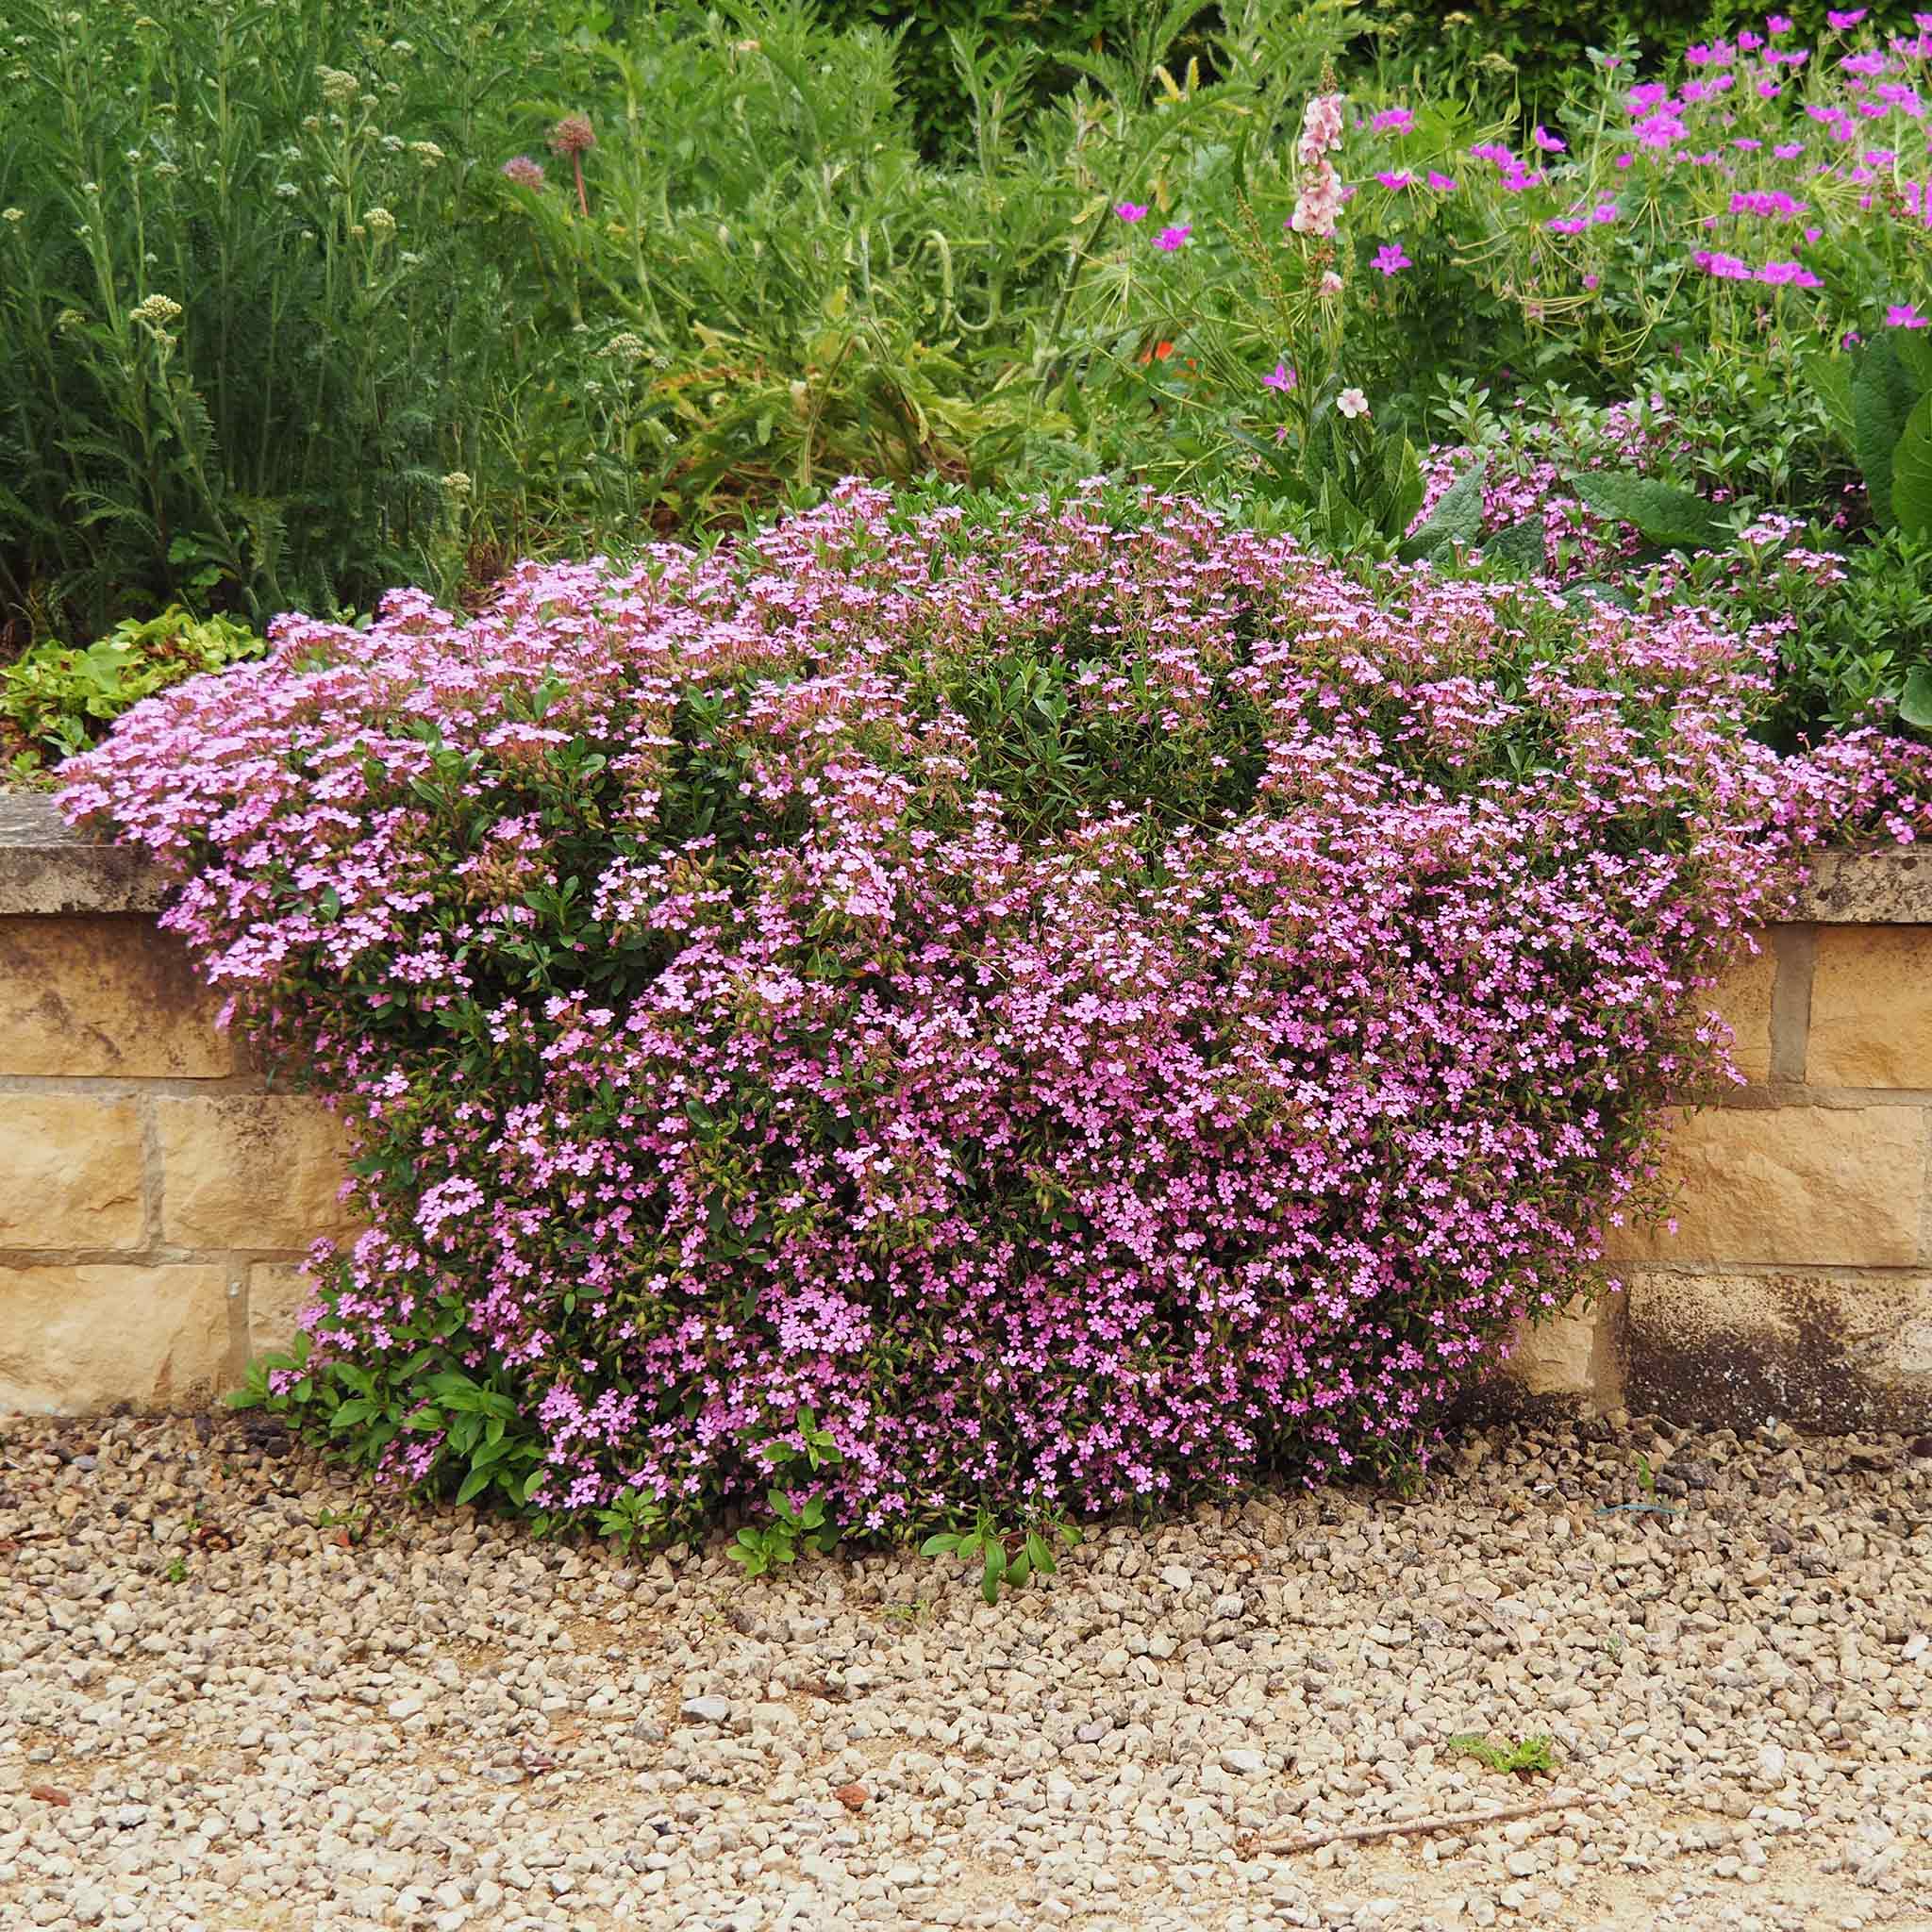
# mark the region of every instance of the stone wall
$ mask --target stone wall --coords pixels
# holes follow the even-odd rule
[[[1932,1417],[1932,858],[1908,853],[1826,860],[1801,905],[1802,922],[1774,927],[1716,1002],[1736,1033],[1735,1059],[1748,1081],[1679,1116],[1670,1135],[1668,1166],[1679,1191],[1674,1228],[1613,1230],[1611,1247],[1626,1291],[1524,1338],[1513,1367],[1532,1393],[1724,1424],[1777,1418],[1803,1428],[1926,1427]]]
[[[315,1235],[345,1232],[341,1136],[318,1104],[271,1088],[212,1024],[216,1005],[153,922],[156,886],[126,851],[75,841],[42,798],[0,794],[0,1409],[82,1411],[117,1405],[191,1408],[236,1384],[252,1355],[286,1342],[301,1295],[295,1263]],[[1908,854],[1828,861],[1806,897],[1802,923],[1777,927],[1720,997],[1750,1084],[1679,1120],[1670,1144],[1683,1197],[1675,1230],[1616,1235],[1627,1292],[1523,1336],[1512,1363],[1514,1397],[1603,1409],[1621,1405],[1732,1424],[1775,1417],[1807,1428],[1932,1425],[1932,858]]]
[[[89,1411],[124,1402],[160,1409],[204,1407],[239,1381],[252,1354],[286,1343],[300,1299],[296,1263],[315,1236],[341,1231],[342,1143],[334,1123],[314,1100],[273,1091],[212,1022],[218,1004],[195,980],[184,952],[153,924],[154,888],[124,853],[66,840],[42,799],[0,795],[0,1411]]]

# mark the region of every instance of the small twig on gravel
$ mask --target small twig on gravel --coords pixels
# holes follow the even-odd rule
[[[1581,1792],[1562,1792],[1538,1802],[1478,1812],[1438,1815],[1410,1820],[1358,1826],[1291,1840],[1262,1840],[1256,1849],[1291,1855],[1315,1851],[1330,1844],[1401,1835],[1415,1835],[1445,1830],[1464,1830],[1590,1805],[1596,1800]]]

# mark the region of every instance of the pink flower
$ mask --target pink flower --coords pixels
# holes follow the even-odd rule
[[[1907,329],[1918,329],[1932,326],[1932,318],[1922,312],[1915,304],[1893,304],[1888,308],[1886,318],[1887,325]]]
[[[500,171],[503,176],[518,186],[532,190],[539,190],[544,185],[545,174],[541,164],[529,157],[519,155],[505,162]]]
[[[1121,221],[1127,224],[1137,224],[1144,218],[1150,210],[1146,205],[1138,205],[1126,200],[1115,206],[1114,212]]]
[[[1191,224],[1183,224],[1163,228],[1156,238],[1156,246],[1167,252],[1178,251],[1188,241],[1191,233]]]
[[[1457,192],[1457,183],[1456,179],[1432,169],[1427,175],[1427,182],[1430,189],[1439,193],[1451,193]]]
[[[1841,31],[1856,27],[1866,16],[1868,9],[1861,8],[1848,11],[1827,10],[1827,22],[1831,28]]]
[[[1407,171],[1394,172],[1378,172],[1375,178],[1384,188],[1391,192],[1407,190],[1413,185],[1415,177]]]
[[[1766,24],[1767,32],[1772,38],[1789,34],[1793,30],[1794,23],[1790,17],[1774,14],[1767,17]]]
[[[1370,119],[1369,125],[1372,131],[1392,131],[1406,133],[1413,128],[1413,115],[1410,110],[1401,108],[1392,108],[1379,111]]]
[[[1341,275],[1331,269],[1322,275],[1319,285],[1319,291],[1325,297],[1332,297],[1341,293],[1344,286]]]
[[[1372,266],[1387,276],[1392,276],[1401,270],[1413,265],[1399,242],[1383,245],[1372,259]]]
[[[1357,388],[1349,388],[1342,391],[1336,399],[1336,408],[1344,418],[1350,420],[1366,417],[1370,414],[1370,405],[1363,391]]]
[[[1298,383],[1297,373],[1279,358],[1274,371],[1262,378],[1262,385],[1285,393],[1295,390]]]
[[[1567,143],[1560,138],[1552,134],[1542,125],[1539,124],[1533,129],[1532,140],[1535,146],[1541,151],[1548,153],[1561,153],[1566,151]]]

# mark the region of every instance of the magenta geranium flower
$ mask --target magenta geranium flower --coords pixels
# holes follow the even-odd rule
[[[1294,391],[1298,385],[1297,372],[1290,367],[1282,360],[1278,359],[1274,371],[1262,378],[1263,385],[1285,393]]]
[[[1567,144],[1561,138],[1552,134],[1543,125],[1538,124],[1533,129],[1532,140],[1535,146],[1545,153],[1561,153],[1567,151]]]
[[[1403,269],[1414,265],[1407,256],[1400,242],[1384,244],[1373,258],[1371,265],[1387,276],[1392,276]]]
[[[1888,308],[1886,318],[1888,325],[1908,329],[1916,329],[1932,326],[1932,318],[1921,311],[1915,304],[1892,304]]]
[[[1156,239],[1156,245],[1166,252],[1175,252],[1188,242],[1191,233],[1191,224],[1183,224],[1163,228]]]
[[[1142,220],[1149,211],[1147,206],[1124,201],[1115,206],[1114,212],[1123,223],[1134,224]]]

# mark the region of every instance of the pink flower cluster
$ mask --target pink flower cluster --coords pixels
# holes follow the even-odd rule
[[[1300,172],[1300,192],[1288,225],[1294,233],[1324,239],[1334,236],[1347,193],[1328,156],[1342,145],[1344,96],[1335,93],[1313,95],[1307,103],[1295,154]]]
[[[1605,1215],[1646,1186],[1654,1104],[1723,1065],[1723,1033],[1700,997],[1826,832],[1922,825],[1920,755],[1858,737],[1784,761],[1745,735],[1768,682],[1765,648],[1685,609],[1652,619],[1398,569],[1377,588],[1186,501],[1074,496],[1011,511],[900,510],[884,491],[848,484],[822,508],[712,556],[658,544],[632,567],[525,565],[475,620],[398,591],[367,630],[284,618],[269,658],[150,698],[68,772],[65,810],[143,846],[175,882],[166,917],[262,1050],[293,1054],[351,1124],[363,1236],[318,1266],[317,1354],[393,1383],[457,1369],[509,1393],[544,1458],[530,1504],[572,1511],[641,1493],[687,1522],[761,1494],[805,1406],[842,1452],[811,1481],[849,1531],[922,1522],[956,1506],[1096,1507],[1239,1485],[1264,1471],[1383,1470],[1424,1450],[1443,1402],[1499,1356],[1511,1324],[1593,1278]],[[435,1475],[441,1433],[390,1450],[400,1473]]]

